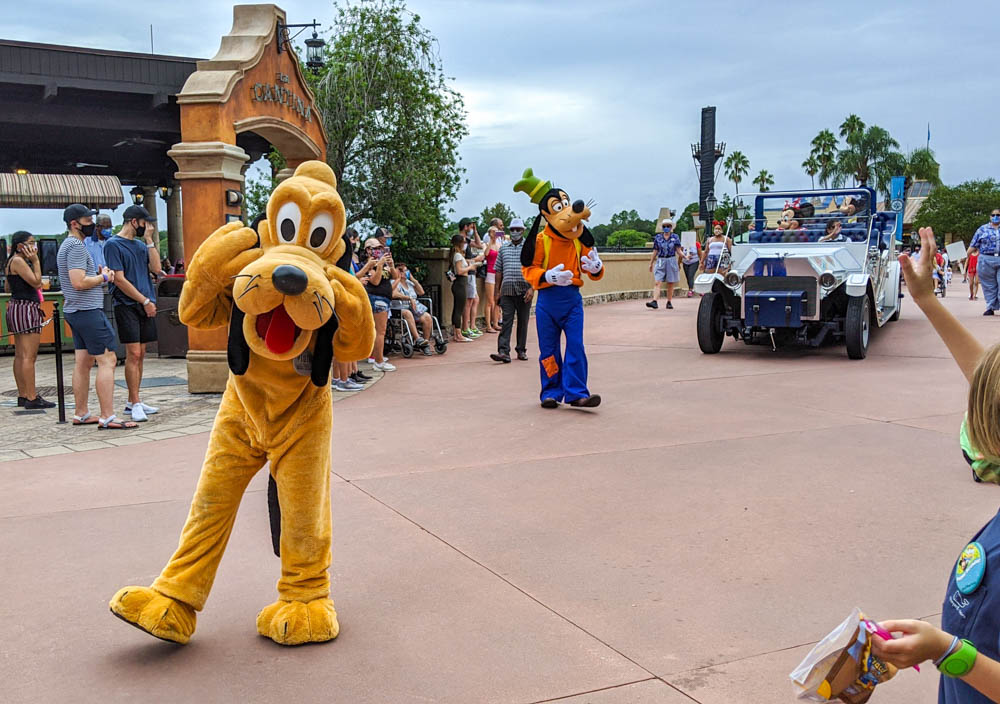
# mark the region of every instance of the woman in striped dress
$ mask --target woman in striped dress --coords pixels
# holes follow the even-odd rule
[[[41,409],[55,407],[54,403],[46,400],[36,393],[35,380],[35,367],[43,318],[41,310],[41,274],[37,248],[33,237],[29,232],[20,231],[12,234],[12,252],[5,271],[8,291],[11,295],[6,312],[6,329],[13,337],[15,348],[13,371],[18,392],[18,406],[30,409]]]

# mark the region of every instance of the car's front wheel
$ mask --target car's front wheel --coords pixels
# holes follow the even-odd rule
[[[869,299],[867,295],[863,295],[850,298],[847,309],[845,325],[845,340],[849,359],[864,359],[867,354],[869,342],[871,319]]]
[[[697,332],[699,347],[704,354],[714,354],[719,352],[722,346],[725,334],[723,328],[722,321],[724,309],[724,304],[720,294],[711,292],[704,295],[700,302],[697,320]]]

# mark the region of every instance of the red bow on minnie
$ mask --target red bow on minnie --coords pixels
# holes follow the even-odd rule
[[[713,226],[725,226],[725,221],[713,220]]]
[[[789,202],[787,200],[783,209],[786,210],[791,209],[795,210],[799,209],[802,200],[801,197]]]

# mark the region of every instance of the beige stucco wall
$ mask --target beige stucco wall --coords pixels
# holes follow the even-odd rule
[[[586,304],[625,299],[647,298],[652,294],[652,275],[649,271],[650,254],[638,253],[617,253],[601,252],[606,269],[604,277],[599,281],[586,280],[581,292]],[[420,250],[415,262],[422,265],[426,272],[423,283],[440,285],[442,294],[442,318],[440,322],[443,327],[449,327],[453,301],[450,282],[445,275],[448,267],[447,250],[443,249]],[[478,278],[477,285],[481,296],[477,315],[481,317],[484,310],[483,289],[484,281]],[[681,270],[680,281],[675,291],[687,292],[686,278]]]

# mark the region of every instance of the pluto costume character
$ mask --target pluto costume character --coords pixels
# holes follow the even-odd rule
[[[594,245],[593,236],[583,223],[591,214],[589,207],[580,199],[571,204],[567,193],[535,177],[529,167],[513,190],[526,193],[539,208],[539,212],[527,237],[521,253],[523,277],[539,292],[535,313],[540,354],[541,404],[543,408],[556,408],[562,401],[576,407],[593,408],[601,403],[600,395],[590,395],[587,385],[588,367],[583,344],[583,303],[579,289],[583,284],[583,271],[592,281],[601,279],[605,271]],[[565,354],[561,351],[563,334],[566,339]],[[540,224],[544,220],[546,227],[539,233]]]
[[[365,358],[374,343],[374,321],[362,284],[334,264],[345,254],[345,211],[332,170],[324,163],[310,160],[274,190],[258,233],[236,221],[217,230],[199,247],[191,260],[179,307],[181,320],[188,326],[206,330],[230,324],[228,357],[231,371],[214,426],[195,495],[176,553],[150,587],[125,586],[111,599],[110,608],[115,615],[158,638],[185,644],[195,630],[196,612],[203,608],[227,543],[243,493],[251,479],[268,460],[281,508],[279,599],[257,614],[257,632],[283,645],[332,640],[340,630],[330,593],[331,529],[330,491],[332,403],[328,377],[333,355],[344,360]]]

